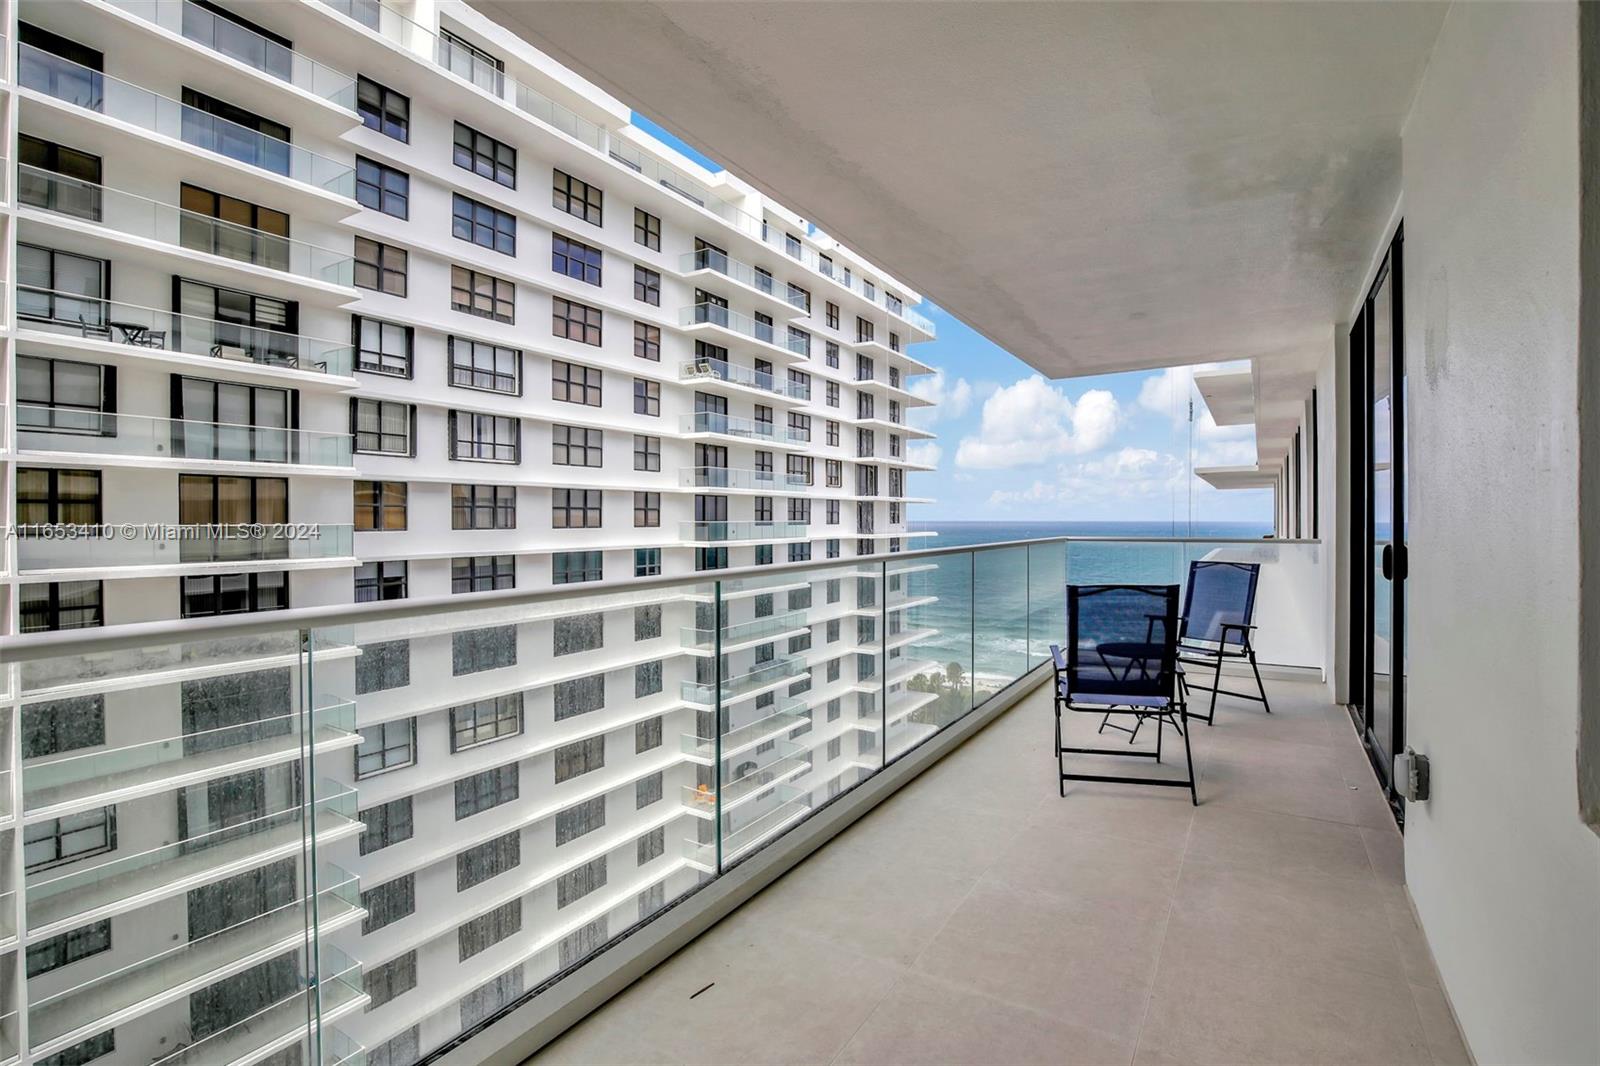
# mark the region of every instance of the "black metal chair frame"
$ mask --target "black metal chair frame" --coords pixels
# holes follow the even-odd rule
[[[1060,794],[1064,797],[1066,781],[1073,780],[1188,788],[1193,806],[1198,806],[1197,790],[1188,731],[1181,726],[1187,715],[1187,705],[1176,671],[1177,586],[1095,585],[1067,587],[1068,653],[1064,666],[1060,646],[1051,645],[1055,666],[1054,710],[1055,714],[1055,743]],[[1091,704],[1076,701],[1073,694],[1079,644],[1078,623],[1078,598],[1112,590],[1159,591],[1167,597],[1168,610],[1164,616],[1150,616],[1147,633],[1153,632],[1157,617],[1162,619],[1164,630],[1162,661],[1151,687],[1167,687],[1165,707],[1113,703],[1116,693],[1087,693],[1106,697]],[[1064,713],[1102,714],[1103,722],[1113,714],[1130,714],[1136,717],[1135,733],[1145,720],[1155,718],[1158,727],[1155,751],[1064,746],[1062,726]],[[1186,778],[1163,778],[1126,775],[1068,773],[1065,763],[1065,755],[1102,755],[1152,759],[1161,763],[1164,725],[1171,724],[1183,738],[1187,773]],[[1148,680],[1148,665],[1141,666],[1141,673]],[[1131,661],[1122,680],[1132,669]],[[1102,653],[1102,663],[1111,670]]]
[[[1253,616],[1259,564],[1196,560],[1191,562],[1183,612],[1179,622],[1178,649],[1178,675],[1180,688],[1186,694],[1191,689],[1211,693],[1206,716],[1191,712],[1185,716],[1213,725],[1218,695],[1227,695],[1263,704],[1264,711],[1270,714],[1271,710],[1250,637],[1257,627],[1250,620]],[[1188,635],[1190,605],[1193,601],[1196,576],[1202,567],[1232,567],[1253,572],[1248,594],[1242,613],[1243,622],[1219,622],[1220,641],[1195,644]],[[1230,659],[1247,661],[1257,684],[1258,694],[1220,688],[1223,662]],[[1208,667],[1212,673],[1211,684],[1207,685],[1190,680],[1185,666]],[[1236,641],[1227,640],[1230,631],[1240,635]]]

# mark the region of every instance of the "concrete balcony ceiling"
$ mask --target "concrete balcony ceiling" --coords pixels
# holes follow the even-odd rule
[[[607,3],[473,0],[473,4],[796,210],[1051,377],[1293,353],[1327,340],[1330,324],[1345,318],[1399,190],[1400,130],[1443,17],[1443,4],[929,4]]]

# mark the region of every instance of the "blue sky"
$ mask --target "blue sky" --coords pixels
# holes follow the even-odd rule
[[[917,358],[941,370],[937,375],[912,379],[912,390],[938,402],[934,409],[914,409],[911,420],[937,434],[936,440],[915,445],[938,469],[911,475],[910,494],[935,499],[912,510],[916,520],[1154,521],[1243,521],[1271,524],[1272,503],[1268,491],[1218,492],[1190,475],[1191,466],[1249,463],[1255,458],[1250,431],[1215,427],[1196,397],[1194,427],[1188,423],[1188,400],[1193,393],[1190,369],[1136,372],[1050,382],[941,308],[925,303],[920,309],[935,321],[939,339],[916,345]],[[722,167],[646,117],[635,112],[633,123],[714,171]]]

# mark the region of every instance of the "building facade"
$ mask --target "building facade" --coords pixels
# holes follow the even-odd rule
[[[280,636],[63,674],[6,667],[7,773],[0,883],[0,1061],[300,1062],[316,1046],[324,1061],[412,1062],[470,1029],[841,790],[931,725],[938,693],[910,690],[928,595],[916,568],[881,565],[915,539],[907,524],[915,375],[929,371],[909,347],[934,335],[913,291],[728,174],[709,172],[629,125],[629,111],[462,5],[364,1],[21,0],[5,10],[10,60],[3,113],[14,165],[0,221],[8,229],[5,403],[5,622],[12,633],[425,597],[461,597],[461,609],[428,628],[378,622],[301,647]],[[511,616],[470,606],[475,593],[677,575],[696,585]],[[841,562],[819,581],[716,580],[722,569],[808,560]]]

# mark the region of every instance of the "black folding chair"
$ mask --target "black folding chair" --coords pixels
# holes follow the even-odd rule
[[[1198,803],[1188,731],[1181,727],[1186,708],[1176,675],[1178,586],[1088,585],[1067,587],[1068,641],[1064,656],[1059,646],[1051,646],[1057,672],[1055,698],[1057,765],[1063,797],[1067,780],[1099,781],[1189,788],[1193,805]],[[1157,735],[1155,751],[1074,747],[1063,744],[1063,714],[1068,712],[1100,715],[1133,715],[1137,722],[1156,719]],[[1163,731],[1166,724],[1172,724],[1184,739],[1187,778],[1172,778],[1068,773],[1064,758],[1069,754],[1161,759]]]
[[[1223,694],[1262,703],[1267,714],[1271,712],[1251,641],[1255,627],[1252,621],[1259,575],[1259,564],[1215,561],[1193,561],[1190,566],[1186,596],[1178,633],[1179,682],[1183,690],[1195,689],[1211,693],[1207,716],[1187,715],[1212,725],[1218,696]],[[1248,660],[1258,688],[1258,695],[1219,688],[1223,663],[1227,659]],[[1193,681],[1185,667],[1202,667],[1213,674],[1210,686]]]

